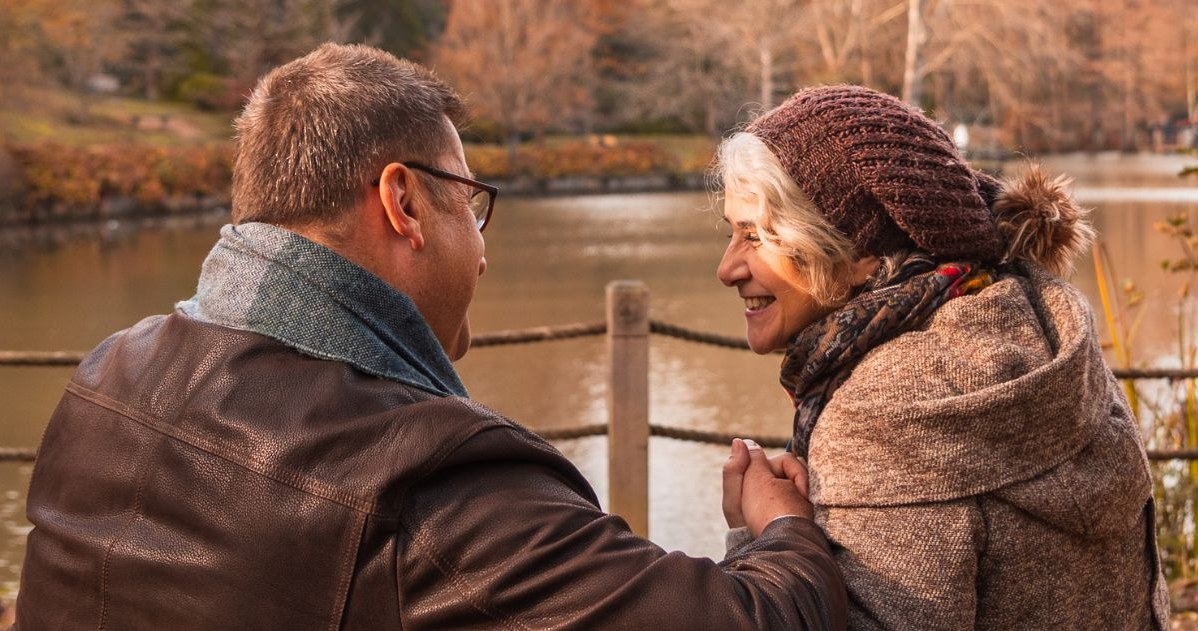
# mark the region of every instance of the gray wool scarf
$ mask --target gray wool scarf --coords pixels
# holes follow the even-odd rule
[[[443,396],[468,396],[447,355],[411,299],[374,275],[331,250],[280,227],[262,223],[223,226],[221,236],[203,264],[196,296],[175,306],[180,313],[205,322],[265,335],[310,356],[344,362],[366,373],[403,383]]]

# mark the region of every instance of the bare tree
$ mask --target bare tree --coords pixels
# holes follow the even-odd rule
[[[36,35],[37,16],[28,5],[14,2],[0,2],[0,59],[5,60],[0,66],[0,101],[12,105],[17,98],[20,90],[24,85],[34,82],[39,75],[37,68],[38,39]]]
[[[398,4],[377,0],[24,0],[0,2],[0,85],[6,96],[26,77],[58,78],[81,94],[80,116],[87,115],[87,80],[103,69],[117,69],[140,80],[145,97],[156,98],[160,87],[181,81],[202,99],[216,93],[227,106],[264,71],[327,40],[368,39],[431,61],[471,99],[484,119],[509,141],[555,129],[576,131],[653,121],[717,134],[758,108],[768,108],[799,86],[851,81],[901,95],[941,119],[987,127],[1003,146],[1031,149],[1143,146],[1147,131],[1198,115],[1198,15],[1192,0],[1089,0],[1074,2],[1036,2],[1021,0],[625,0],[456,0],[405,0]],[[421,55],[425,38],[433,41],[428,55]],[[395,17],[383,29],[380,15]]]
[[[394,54],[423,61],[431,40],[442,31],[447,8],[445,0],[329,0],[335,19],[333,39],[340,41],[358,41],[388,50]]]
[[[126,44],[117,26],[123,10],[119,0],[25,0],[25,9],[36,18],[36,27],[45,48],[56,58],[65,82],[79,96],[79,109],[76,115],[81,119],[89,118],[93,93],[88,82],[109,63],[118,59],[126,51]]]
[[[728,53],[735,44],[729,31],[712,27],[712,20],[695,20],[696,5],[669,0],[658,5],[657,10],[638,25],[645,40],[651,43],[653,54],[640,95],[650,110],[672,116],[690,128],[714,137],[734,121],[737,110],[750,96],[757,76],[745,73],[739,59]]]
[[[805,11],[800,20],[802,26],[794,34],[801,47],[798,59],[810,58],[810,62],[800,64],[801,82],[833,83],[848,82],[871,85],[875,83],[875,70],[880,64],[885,74],[886,64],[877,56],[895,45],[897,32],[894,28],[904,13],[906,0],[811,0],[805,7]]]
[[[801,27],[795,34],[800,46],[797,85],[847,82],[865,85],[891,92],[901,93],[907,37],[908,0],[810,0],[800,21]]]
[[[276,66],[309,51],[323,41],[342,41],[345,30],[344,22],[336,13],[336,4],[324,0],[192,0],[186,10],[186,19],[181,28],[186,32],[185,45],[188,57],[196,59],[190,69],[194,77],[203,77],[217,84],[209,88],[223,91],[214,107],[237,107],[238,99],[246,95],[259,76]]]
[[[795,0],[744,0],[738,3],[729,3],[718,0],[668,0],[667,5],[681,16],[694,21],[707,36],[723,44],[720,53],[747,77],[753,77],[757,87],[756,102],[766,110],[776,104],[779,94],[788,92],[793,86],[779,84],[779,77],[791,76],[795,60],[796,36],[802,25],[803,5]]]
[[[1198,12],[1190,11],[1187,18],[1181,21],[1179,25],[1181,29],[1181,42],[1180,51],[1182,59],[1184,83],[1183,90],[1186,96],[1188,119],[1192,126],[1198,127]]]
[[[567,0],[497,0],[489,3],[455,2],[449,14],[445,33],[434,49],[435,65],[464,93],[482,117],[496,122],[507,139],[513,158],[517,141],[525,133],[540,135],[554,122],[580,116],[580,112],[591,106],[590,87],[594,70],[591,61],[591,52],[596,40],[585,5]]]
[[[907,21],[908,26],[902,96],[903,100],[915,106],[920,106],[922,82],[926,74],[926,70],[923,64],[923,49],[927,42],[928,37],[924,24],[924,0],[908,0]]]
[[[1187,99],[1187,41],[1192,35],[1196,22],[1194,4],[1188,0],[1158,0],[1154,2],[1137,2],[1126,0],[1101,0],[1094,3],[1100,64],[1095,67],[1096,78],[1103,86],[1103,117],[1107,128],[1118,129],[1118,144],[1121,149],[1131,149],[1143,144],[1142,133],[1152,127],[1159,127],[1173,116],[1181,116],[1189,109]]]
[[[191,8],[188,3],[166,0],[125,0],[126,6],[123,24],[130,53],[125,60],[140,76],[142,95],[149,100],[158,100],[161,96],[161,86],[165,72],[178,67],[179,59],[177,52],[184,36],[180,26],[185,21]]]

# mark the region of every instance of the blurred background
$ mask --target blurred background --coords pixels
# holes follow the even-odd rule
[[[122,113],[102,106],[106,95],[189,105],[204,111],[233,113],[261,73],[328,40],[365,42],[434,66],[475,103],[479,119],[470,131],[481,141],[519,140],[551,133],[700,133],[714,137],[761,107],[769,107],[799,87],[813,83],[860,82],[915,102],[948,124],[977,127],[977,140],[992,147],[1031,151],[1160,149],[1195,120],[1198,10],[1192,0],[1067,0],[1051,3],[1016,0],[628,0],[152,0],[6,0],[0,4],[0,84],[6,109],[56,110],[75,128],[89,121],[144,128],[193,139],[224,135],[224,125],[146,120],[153,108],[134,108]],[[14,141],[46,136],[36,117],[9,115],[7,132]],[[62,140],[82,140],[83,129],[77,129]],[[45,88],[74,103],[48,98]]]

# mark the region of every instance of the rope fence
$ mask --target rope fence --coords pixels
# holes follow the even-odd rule
[[[789,437],[781,436],[747,436],[743,434],[692,429],[654,424],[649,425],[651,436],[722,446],[728,446],[734,438],[750,437],[764,448],[783,449],[789,441]],[[547,440],[570,440],[607,435],[607,423],[595,423],[595,424],[539,430],[537,433]],[[1175,460],[1198,460],[1198,449],[1151,449],[1146,451],[1149,459],[1154,461]]]
[[[543,342],[604,335],[607,330],[606,322],[592,322],[497,331],[481,334],[473,337],[471,343],[472,348]],[[744,338],[690,329],[652,318],[649,329],[650,333],[680,340],[732,349],[749,350],[748,342]],[[78,365],[88,353],[80,351],[0,351],[0,366],[25,366],[66,367]],[[1147,380],[1152,379],[1178,380],[1198,378],[1198,369],[1128,369],[1117,368],[1111,370],[1117,379]]]
[[[489,347],[601,336],[607,333],[607,322],[591,322],[498,331],[477,335],[472,340],[472,347]],[[649,333],[690,342],[740,350],[749,350],[746,339],[691,329],[651,318],[648,322]],[[66,367],[78,365],[87,354],[79,351],[0,351],[0,366],[49,367]],[[650,424],[649,431],[652,436],[717,445],[728,445],[738,434]],[[1114,369],[1114,376],[1119,379],[1160,379],[1173,380],[1198,378],[1198,369]],[[537,432],[548,440],[571,440],[608,434],[609,426],[606,422],[579,426],[547,429]],[[1198,459],[1198,449],[1156,449],[1147,451],[1151,460]],[[32,462],[36,456],[36,450],[27,448],[0,448],[0,462]],[[753,437],[763,447],[782,448],[788,441],[788,437]]]
[[[0,351],[0,366],[35,366],[42,367],[65,366],[76,366],[86,357],[86,352],[66,351]]]
[[[0,462],[33,462],[36,458],[36,449],[30,448],[0,448]]]
[[[471,348],[551,341],[591,336],[600,336],[605,334],[607,330],[607,322],[595,322],[593,323],[578,323],[554,326],[546,326],[523,329],[491,332],[472,337],[471,342]]]
[[[649,433],[653,436],[720,446],[728,446],[733,438],[745,436],[729,432],[717,432],[651,424]],[[543,430],[536,432],[548,441],[561,441],[608,435],[608,426],[605,422],[575,427],[555,428]],[[1198,449],[1168,449],[1164,450],[1147,450],[1148,460],[1158,461],[1177,460],[1198,460]],[[36,458],[36,448],[0,448],[0,462],[34,462]],[[759,444],[766,448],[779,449],[786,447],[789,438],[776,436],[770,437],[752,437]]]

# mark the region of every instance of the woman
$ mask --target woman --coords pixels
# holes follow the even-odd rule
[[[1166,629],[1168,605],[1156,553],[1151,485],[1146,457],[1127,404],[1104,362],[1085,298],[1064,280],[1074,256],[1085,249],[1094,234],[1060,180],[1049,181],[1035,169],[1006,186],[968,167],[938,125],[894,98],[862,87],[838,86],[804,89],[723,143],[717,158],[732,235],[717,276],[744,299],[748,343],[758,353],[785,350],[780,380],[795,402],[793,453],[807,461],[816,520],[829,536],[849,588],[852,629]]]

